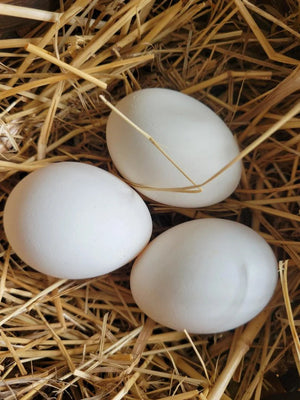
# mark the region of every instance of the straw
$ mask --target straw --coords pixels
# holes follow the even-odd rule
[[[34,8],[22,7],[9,4],[0,4],[0,15],[12,16],[14,17],[30,19],[41,21],[50,22],[57,22],[59,19],[60,14],[44,10],[39,10]]]
[[[60,2],[60,8],[52,12],[5,3],[0,4],[0,13],[41,22],[32,31],[29,26],[13,33],[3,32],[0,41],[1,58],[0,69],[0,177],[2,209],[11,190],[26,174],[55,162],[76,160],[103,168],[122,179],[109,156],[105,135],[107,118],[119,100],[134,91],[150,87],[165,87],[187,94],[204,103],[219,115],[230,128],[241,150],[239,155],[204,183],[187,175],[185,165],[179,165],[171,151],[166,152],[151,132],[146,132],[123,115],[119,114],[159,151],[187,178],[187,185],[182,188],[146,186],[141,182],[126,182],[140,188],[189,194],[205,189],[207,184],[240,159],[244,165],[240,185],[229,198],[215,205],[195,209],[172,207],[145,199],[153,220],[153,237],[180,223],[193,219],[215,217],[237,221],[253,228],[272,246],[279,264],[279,280],[273,299],[261,313],[244,326],[218,334],[203,335],[174,331],[150,319],[135,303],[130,290],[131,263],[105,276],[79,280],[61,280],[45,276],[24,263],[9,246],[3,230],[1,236],[0,320],[1,332],[0,399],[38,400],[45,398],[70,399],[163,400],[262,400],[272,395],[298,395],[299,385],[295,375],[300,374],[300,355],[299,332],[300,320],[299,291],[300,275],[299,214],[300,198],[299,167],[300,163],[299,48],[299,4],[295,1],[255,2],[248,0],[212,1],[192,0],[175,2],[146,0],[131,0],[124,2],[69,0]]]

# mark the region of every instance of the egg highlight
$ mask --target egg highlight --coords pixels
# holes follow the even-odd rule
[[[192,97],[173,90],[160,88],[150,88],[137,91],[126,96],[115,105],[117,109],[152,137],[194,183],[201,184],[210,178],[239,154],[238,146],[231,132],[224,122],[208,107]],[[230,196],[237,186],[241,177],[241,160],[235,163],[216,178],[204,185],[202,193],[180,192],[182,188],[192,186],[191,181],[185,176],[146,138],[113,110],[107,121],[107,146],[112,159],[119,172],[136,187],[136,189],[152,200],[165,204],[178,207],[198,207],[208,206],[219,202]],[[161,190],[168,188],[176,191]],[[152,189],[142,188],[146,185]]]
[[[131,274],[130,283],[133,297],[139,307],[150,317],[157,322],[170,328],[181,331],[185,329],[189,332],[199,334],[212,334],[233,329],[247,322],[257,315],[269,302],[274,292],[277,281],[277,264],[275,256],[271,248],[265,240],[252,229],[239,223],[221,219],[209,218],[208,219],[189,221],[176,226],[162,233],[151,242],[135,261]]]
[[[110,173],[94,166],[77,162],[61,162],[44,167],[29,174],[17,184],[8,197],[4,211],[4,228],[8,241],[18,256],[27,264],[40,272],[56,277],[77,279],[88,278],[108,273],[124,265],[136,257],[150,239],[152,228],[151,216],[145,204],[139,195],[128,185]]]

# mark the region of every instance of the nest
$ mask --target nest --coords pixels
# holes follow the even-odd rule
[[[224,400],[299,399],[300,344],[296,329],[299,324],[299,283],[300,277],[299,232],[300,80],[300,9],[297,0],[251,2],[247,0],[181,1],[123,0],[61,1],[58,11],[45,11],[0,4],[0,14],[25,17],[36,23],[19,25],[17,31],[3,31],[0,41],[1,160],[0,165],[2,207],[9,192],[25,174],[53,162],[72,160],[90,163],[117,174],[106,149],[105,128],[111,105],[130,92],[148,87],[163,87],[177,90],[199,99],[220,115],[234,133],[240,146],[244,169],[240,185],[231,197],[214,206],[198,209],[177,209],[148,202],[154,222],[154,236],[183,221],[211,216],[235,220],[250,226],[262,235],[274,249],[279,262],[279,283],[273,299],[266,309],[247,325],[219,335],[190,335],[186,332],[175,332],[150,320],[136,306],[129,290],[130,264],[106,276],[80,281],[50,279],[26,266],[11,250],[1,229],[0,325],[1,329],[0,399],[50,399],[177,400]]]

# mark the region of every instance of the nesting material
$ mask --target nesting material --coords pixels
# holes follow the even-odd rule
[[[300,356],[299,329],[299,304],[300,258],[299,231],[300,83],[300,18],[299,5],[296,0],[251,2],[247,0],[179,1],[130,0],[126,2],[94,0],[60,1],[60,11],[42,12],[19,9],[18,13],[39,22],[34,28],[22,26],[17,35],[1,32],[0,45],[1,158],[0,165],[2,211],[7,194],[25,174],[53,162],[72,160],[90,163],[117,174],[107,152],[105,130],[110,107],[125,95],[141,88],[163,87],[181,91],[198,99],[218,113],[234,133],[241,150],[244,168],[240,185],[231,197],[216,205],[199,209],[174,208],[148,202],[154,222],[154,236],[181,222],[195,218],[220,217],[244,223],[260,233],[274,249],[279,262],[280,279],[274,298],[264,311],[246,326],[222,334],[201,336],[170,330],[148,319],[134,303],[129,288],[130,264],[107,276],[85,280],[54,280],[29,268],[11,250],[1,228],[0,324],[1,328],[0,399],[59,399],[234,400],[264,399],[273,394],[295,392],[299,389]],[[11,15],[7,7],[4,15]]]

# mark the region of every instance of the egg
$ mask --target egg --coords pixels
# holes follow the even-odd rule
[[[188,177],[181,172],[145,137],[119,115],[116,111],[112,111],[108,119],[106,132],[108,149],[114,163],[120,174],[133,184],[136,189],[152,200],[175,207],[202,207],[211,205],[219,202],[230,196],[237,186],[241,177],[241,160],[235,163],[220,175],[203,186],[202,192],[182,192],[182,188],[190,186],[194,183],[201,184],[210,178],[240,153],[236,140],[232,133],[223,121],[208,107],[192,97],[173,90],[160,88],[147,88],[132,93],[123,98],[116,104],[116,108],[140,128],[152,137]]]
[[[138,257],[133,266],[130,279],[132,295],[138,306],[151,318],[164,326],[180,331],[185,329],[189,332],[199,334],[208,334],[217,333],[233,329],[249,321],[261,311],[269,302],[275,289],[277,281],[277,264],[275,256],[270,246],[260,235],[250,228],[242,224],[224,219],[208,218],[182,223],[166,231],[155,238]]]
[[[16,185],[8,197],[4,210],[4,227],[7,238],[12,248],[23,261],[38,271],[55,277],[75,279],[89,278],[105,274],[124,265],[136,257],[150,239],[152,228],[151,217],[147,207],[141,197],[132,188],[109,172],[91,165],[77,162],[62,162],[48,165],[29,174]]]

